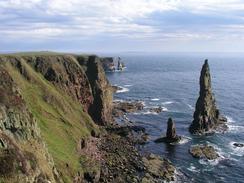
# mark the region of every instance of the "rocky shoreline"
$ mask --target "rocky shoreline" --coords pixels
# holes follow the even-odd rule
[[[175,180],[175,168],[169,160],[161,158],[155,155],[151,154],[147,156],[141,154],[136,147],[137,142],[131,133],[135,130],[133,129],[123,128],[120,126],[113,127],[108,128],[109,133],[103,137],[102,142],[99,148],[103,153],[103,160],[101,171],[100,182],[132,182],[136,183],[143,182],[156,182],[171,181]],[[123,133],[122,131],[127,131]]]

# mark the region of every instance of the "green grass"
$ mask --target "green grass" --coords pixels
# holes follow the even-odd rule
[[[21,52],[5,53],[0,53],[0,56],[21,56],[19,57],[24,56],[56,56],[71,55],[82,56],[86,57],[90,55],[91,54],[79,54],[73,53],[61,52],[45,51],[31,51],[27,52]]]
[[[82,172],[83,168],[80,162],[80,156],[77,152],[77,145],[79,142],[81,137],[85,137],[90,135],[90,129],[98,129],[91,119],[82,109],[81,104],[71,98],[62,91],[54,87],[54,85],[49,82],[40,74],[36,72],[23,60],[22,63],[26,70],[28,75],[31,80],[27,81],[14,67],[9,64],[7,68],[14,80],[18,85],[29,109],[37,120],[39,126],[41,130],[41,134],[48,147],[49,152],[53,157],[57,169],[62,172],[63,175],[69,175],[65,178],[67,182],[73,181],[69,178],[80,170]],[[47,96],[51,98],[51,102],[47,102],[43,99]],[[68,170],[66,166],[67,162],[69,166]]]

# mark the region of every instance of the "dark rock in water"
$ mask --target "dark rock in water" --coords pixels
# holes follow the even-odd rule
[[[153,108],[150,109],[150,112],[160,113],[163,112],[163,109],[160,105],[159,107]]]
[[[168,119],[167,128],[166,137],[159,138],[154,141],[157,143],[163,142],[168,143],[179,142],[181,139],[181,137],[176,135],[176,130],[174,120],[173,122],[172,118],[170,118]]]
[[[126,113],[131,113],[136,112],[143,109],[144,107],[143,103],[141,102],[136,101],[128,102],[121,102],[118,101],[114,102],[113,114],[115,117],[119,117],[125,114]]]
[[[205,60],[205,62],[203,66],[201,71],[200,82],[200,95],[197,101],[194,114],[194,119],[191,125],[190,126],[189,131],[194,134],[202,134],[210,131],[214,129],[217,129],[218,125],[224,127],[222,128],[223,130],[227,128],[227,126],[223,123],[227,121],[227,120],[220,116],[219,111],[216,106],[213,91],[212,93],[211,82],[210,70],[209,67],[208,60]]]
[[[244,144],[240,143],[234,143],[233,145],[236,147],[244,147]]]
[[[213,160],[218,158],[219,156],[215,149],[211,146],[205,145],[195,145],[197,146],[192,146],[189,151],[189,152],[193,157],[198,158],[205,158],[209,160]]]

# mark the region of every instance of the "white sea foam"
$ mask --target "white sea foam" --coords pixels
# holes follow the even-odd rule
[[[119,86],[119,90],[116,91],[116,93],[122,93],[129,92],[129,89],[128,88]]]
[[[225,153],[223,152],[221,148],[220,148],[216,145],[212,143],[208,142],[207,143],[207,144],[213,146],[217,153],[218,153],[219,157],[213,160],[204,159],[200,159],[199,162],[201,164],[205,165],[214,166],[218,164],[219,164],[219,162],[225,159],[226,159]]]
[[[194,107],[192,105],[188,104],[186,105],[192,110],[194,110]]]
[[[124,102],[124,100],[120,99],[115,99],[112,101],[117,102]]]
[[[189,142],[192,138],[186,136],[182,136],[182,138],[179,143],[180,144],[185,144]]]
[[[233,133],[240,132],[238,133],[243,132],[244,132],[244,126],[234,125],[232,125],[228,124],[228,128],[230,132],[235,132]]]
[[[159,113],[153,111],[147,110],[146,111],[134,112],[133,115],[158,115]],[[168,109],[164,107],[162,107],[162,111],[164,112],[169,110]],[[145,109],[151,109],[153,108],[145,107]]]
[[[128,85],[124,85],[124,87],[130,87],[134,85],[126,84]]]
[[[228,116],[226,116],[228,124],[229,123],[234,123],[235,122],[233,118]]]
[[[231,117],[230,116],[226,116],[227,120],[228,131],[232,133],[238,133],[236,132],[243,133],[244,131],[244,126],[236,125],[234,125],[236,121]]]
[[[201,159],[200,158],[199,163],[203,165],[214,166],[218,165],[220,161],[224,159],[223,157],[219,157],[219,158],[212,160],[205,159]],[[211,171],[209,168],[207,170]]]
[[[190,167],[187,168],[189,171],[198,173],[199,172],[201,171],[199,170],[194,166],[193,165],[192,163],[190,166]]]
[[[150,111],[144,111],[146,112],[142,112],[141,114],[146,115],[158,115],[158,113]]]
[[[233,144],[237,142],[230,142],[229,144],[229,148],[232,150],[231,154],[233,155],[240,156],[244,156],[244,147],[239,147],[233,146],[235,145]]]
[[[162,102],[162,105],[168,105],[174,103],[173,101],[165,101],[167,102]]]
[[[157,98],[153,98],[153,99],[150,100],[152,101],[159,101],[161,99]]]

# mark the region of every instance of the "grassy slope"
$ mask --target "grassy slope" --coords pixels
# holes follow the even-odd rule
[[[14,67],[9,64],[8,69],[16,83],[17,83],[21,89],[22,94],[29,108],[37,120],[41,130],[41,134],[48,146],[48,150],[54,159],[55,164],[58,170],[62,172],[62,175],[69,175],[63,178],[68,182],[72,182],[70,177],[79,171],[82,172],[83,168],[80,162],[85,157],[81,157],[77,151],[77,148],[81,137],[85,137],[89,135],[91,129],[97,128],[94,124],[91,119],[82,109],[81,105],[61,91],[57,89],[50,83],[43,78],[43,76],[33,70],[24,60],[23,63],[32,82],[26,80]],[[49,98],[49,102],[45,102],[44,98]],[[69,168],[65,167],[68,162]]]

